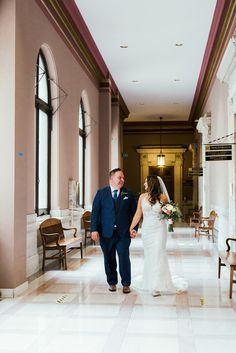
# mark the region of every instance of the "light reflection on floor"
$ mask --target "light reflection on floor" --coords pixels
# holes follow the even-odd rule
[[[5,299],[0,302],[0,353],[128,353],[206,353],[221,353],[225,348],[235,350],[236,344],[236,287],[233,292],[233,300],[228,299],[228,290],[229,274],[226,268],[222,268],[222,280],[217,280],[217,256],[216,247],[205,237],[198,242],[193,236],[192,230],[178,227],[169,237],[167,246],[169,262],[172,273],[186,278],[189,283],[189,288],[187,293],[157,297],[155,298],[148,294],[139,293],[134,290],[128,295],[122,294],[121,285],[115,294],[108,291],[103,269],[103,261],[99,246],[87,248],[84,261],[80,260],[79,253],[74,252],[69,255],[68,271],[54,270],[48,271],[31,282],[28,291],[21,296],[14,299]],[[133,277],[142,271],[143,257],[142,240],[138,238],[132,241],[131,251]]]

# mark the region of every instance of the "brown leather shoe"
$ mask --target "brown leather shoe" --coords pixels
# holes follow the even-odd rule
[[[123,293],[126,294],[130,293],[131,291],[129,286],[123,286]]]
[[[114,292],[118,289],[117,288],[116,285],[109,285],[109,291]]]

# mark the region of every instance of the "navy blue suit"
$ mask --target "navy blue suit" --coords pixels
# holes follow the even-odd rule
[[[136,211],[137,204],[133,193],[125,188],[121,189],[117,200],[115,203],[112,197],[110,185],[98,191],[93,202],[91,222],[91,231],[98,231],[100,236],[100,243],[104,256],[104,262],[107,281],[110,285],[118,283],[117,273],[116,252],[118,253],[119,263],[119,270],[121,278],[121,282],[123,286],[129,286],[131,282],[131,268],[129,256],[129,248],[131,240],[129,229],[131,222]]]

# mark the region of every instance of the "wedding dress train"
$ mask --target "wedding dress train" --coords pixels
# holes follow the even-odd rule
[[[159,202],[154,205],[150,204],[147,199],[143,199],[142,202],[143,219],[142,230],[142,238],[144,250],[144,266],[143,275],[137,277],[132,280],[132,285],[134,288],[144,290],[150,292],[155,296],[163,294],[180,293],[186,290],[188,285],[185,279],[174,276],[172,278],[170,271],[166,252],[167,232],[167,227],[165,221],[160,219],[161,210],[161,206]]]

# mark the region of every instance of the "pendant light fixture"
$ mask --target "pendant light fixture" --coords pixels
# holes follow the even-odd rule
[[[160,153],[161,154],[157,155],[157,163],[158,167],[164,167],[165,165],[165,156],[162,152],[162,117],[160,117]]]

